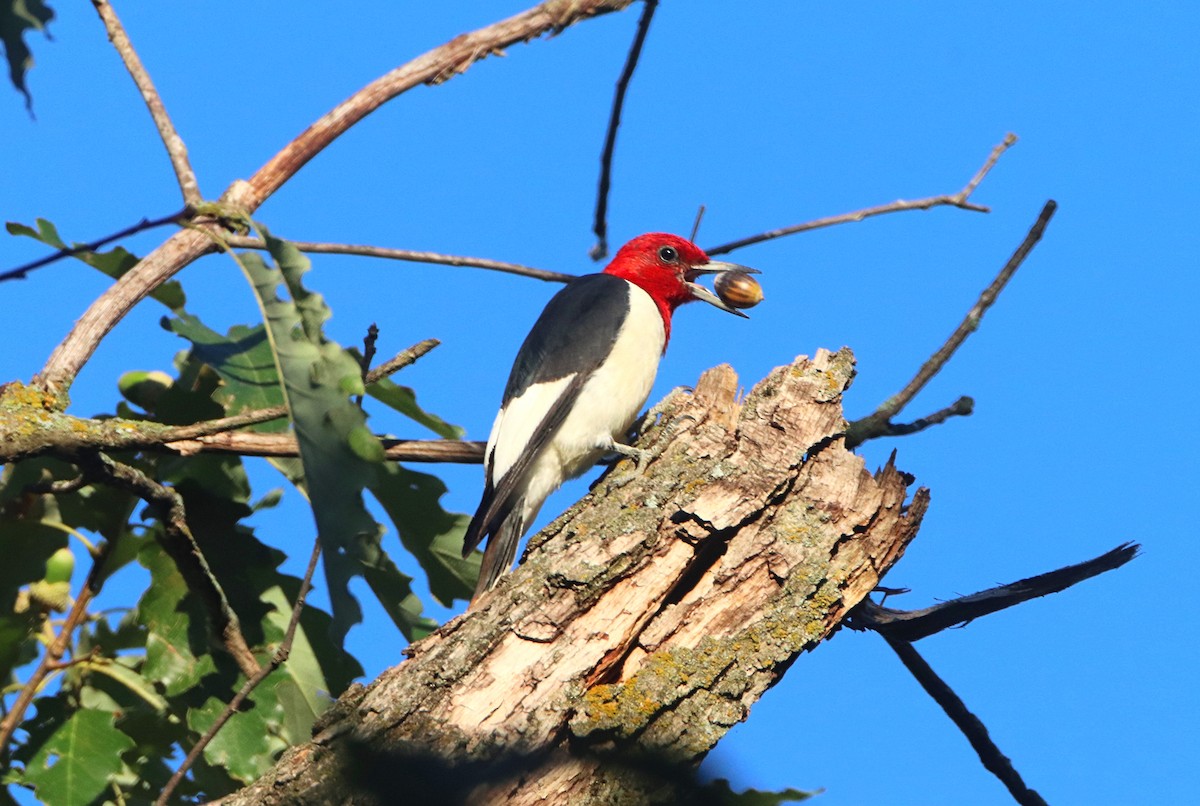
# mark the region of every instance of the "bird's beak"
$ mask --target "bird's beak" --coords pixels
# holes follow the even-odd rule
[[[693,298],[704,301],[722,310],[743,318],[749,318],[747,314],[728,305],[717,296],[706,288],[692,281],[698,277],[704,275],[716,274],[727,271],[738,271],[750,274],[760,274],[758,270],[736,264],[718,261],[712,261],[702,266],[690,267],[686,273],[686,285]]]

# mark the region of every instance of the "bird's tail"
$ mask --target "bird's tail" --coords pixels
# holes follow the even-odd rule
[[[495,585],[496,581],[509,570],[515,558],[519,541],[524,529],[524,515],[522,506],[516,506],[489,538],[484,552],[478,581],[472,598],[472,602]]]

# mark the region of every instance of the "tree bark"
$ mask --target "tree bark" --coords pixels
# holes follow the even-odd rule
[[[447,802],[492,803],[670,803],[684,801],[685,780],[676,773],[694,766],[801,654],[822,642],[875,586],[914,538],[928,503],[928,491],[920,488],[906,505],[909,477],[891,464],[871,475],[861,458],[845,450],[841,396],[854,376],[853,355],[846,349],[777,368],[739,403],[736,374],[726,365],[704,373],[694,391],[673,393],[638,444],[653,455],[639,470],[625,459],[604,476],[589,495],[531,540],[523,564],[466,613],[408,649],[409,658],[366,687],[354,686],[318,724],[312,743],[290,749],[268,775],[222,802],[227,804]]]

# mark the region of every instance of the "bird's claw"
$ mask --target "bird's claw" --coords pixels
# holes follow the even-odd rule
[[[606,451],[610,453],[615,453],[633,460],[639,472],[643,470],[645,465],[652,456],[650,451],[630,445],[622,444],[613,440],[601,447]]]

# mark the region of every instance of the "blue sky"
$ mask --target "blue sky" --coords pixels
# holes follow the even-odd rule
[[[919,537],[885,583],[914,589],[898,606],[917,607],[1089,558],[1131,539],[1145,548],[1131,565],[1062,593],[922,641],[917,647],[983,720],[1028,782],[1053,804],[1189,803],[1197,788],[1197,616],[1189,603],[1200,558],[1194,526],[1198,267],[1199,10],[1187,3],[817,4],[767,1],[662,3],[627,101],[612,185],[610,237],[616,244],[647,230],[689,231],[698,204],[709,207],[697,242],[710,246],[765,229],[890,201],[958,191],[1009,130],[1021,138],[974,195],[992,214],[946,209],[889,216],[749,247],[732,258],[762,270],[767,299],[745,322],[698,305],[680,311],[653,398],[726,361],[750,384],[799,353],[851,345],[860,371],[845,401],[849,416],[863,416],[899,388],[949,333],[1010,254],[1048,197],[1061,206],[1044,240],[966,346],[905,413],[917,417],[971,394],[977,413],[920,435],[865,445],[868,464],[882,464],[890,450],[934,497]],[[585,273],[599,154],[613,89],[639,14],[634,8],[490,58],[444,86],[417,89],[379,110],[307,166],[258,212],[277,235],[478,255]],[[355,4],[352,14],[330,15],[328,4],[121,4],[118,8],[188,147],[204,193],[211,197],[256,169],[309,123],[370,79],[453,36],[524,8],[523,3]],[[877,636],[844,632],[799,661],[710,757],[710,768],[739,786],[826,788],[818,803],[1009,804],[1009,797]],[[179,208],[174,178],[143,106],[90,7],[59,2],[50,42],[34,40],[34,121],[14,91],[0,107],[3,146],[0,214],[6,220],[52,219],[67,240],[87,240]],[[483,271],[320,256],[307,283],[331,301],[330,336],[351,345],[376,321],[384,354],[435,335],[444,345],[402,376],[430,409],[485,439],[514,351],[555,286]],[[80,264],[62,263],[0,288],[8,335],[0,359],[1,379],[28,378],[107,280]],[[158,327],[159,309],[147,302],[113,332],[72,391],[77,414],[112,410],[120,371],[167,368],[182,343]],[[182,272],[191,307],[215,328],[253,320],[257,309],[231,261],[208,257]],[[374,610],[349,642],[372,674],[400,660],[401,640]],[[445,468],[448,507],[470,512],[482,487],[479,468]],[[293,493],[259,534],[305,534],[312,522]],[[41,255],[31,241],[0,237],[0,269]],[[544,520],[581,494],[582,482],[547,503]],[[162,237],[151,232],[125,244],[144,254]],[[258,492],[283,483],[263,469],[254,474]]]

